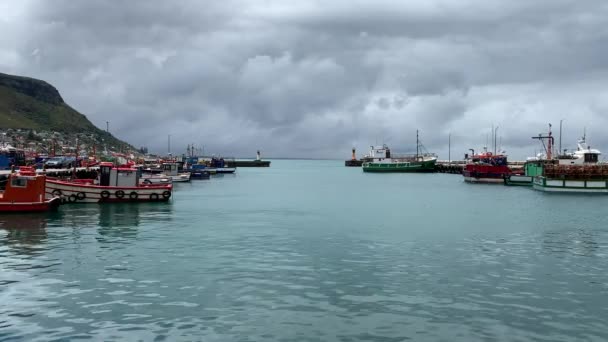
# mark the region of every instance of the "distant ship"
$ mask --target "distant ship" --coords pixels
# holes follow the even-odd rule
[[[364,162],[362,166],[364,172],[376,172],[380,173],[401,172],[405,173],[412,172],[434,172],[436,167],[437,157],[435,154],[426,152],[421,154],[421,152],[424,148],[420,143],[418,131],[417,130],[416,141],[416,155],[400,156],[392,156],[390,150],[386,144],[381,146],[371,147],[370,155],[366,156],[372,160]]]

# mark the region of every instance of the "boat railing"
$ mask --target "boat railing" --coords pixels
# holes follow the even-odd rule
[[[412,161],[421,160],[425,158],[437,158],[437,155],[434,153],[409,154],[399,154],[391,153],[391,159],[398,160],[408,161]]]

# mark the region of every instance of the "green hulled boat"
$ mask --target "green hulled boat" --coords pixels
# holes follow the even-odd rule
[[[505,185],[512,186],[532,186],[534,177],[543,175],[544,165],[551,162],[547,160],[528,160],[524,165],[524,174],[512,174],[504,178]]]
[[[398,162],[394,161],[388,162],[372,162],[364,163],[362,167],[364,172],[434,172],[436,164],[436,157],[435,159],[429,160],[406,162]]]
[[[436,168],[437,156],[431,153],[420,153],[421,149],[424,149],[419,141],[417,132],[417,151],[415,155],[405,156],[391,156],[390,150],[387,145],[371,147],[370,156],[367,156],[373,160],[363,163],[362,168],[364,172],[392,173],[395,172],[434,172]]]

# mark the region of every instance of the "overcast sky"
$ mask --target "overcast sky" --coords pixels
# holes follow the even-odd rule
[[[252,158],[258,148],[268,157],[300,157],[347,158],[353,145],[362,155],[372,144],[386,142],[396,151],[415,150],[415,129],[419,129],[424,146],[448,159],[448,133],[452,136],[452,158],[460,157],[469,148],[481,149],[495,124],[503,147],[516,160],[532,154],[540,148],[530,137],[546,130],[551,122],[557,135],[561,118],[564,122],[563,147],[573,147],[586,126],[589,144],[608,153],[608,2],[552,0],[525,1],[499,0],[341,1],[228,0],[216,1],[121,1],[0,1],[0,72],[43,79],[56,86],[66,101],[102,129],[109,120],[111,133],[137,146],[144,145],[157,152],[167,152],[167,135],[171,134],[172,153],[184,152],[187,144],[205,145],[205,151]]]

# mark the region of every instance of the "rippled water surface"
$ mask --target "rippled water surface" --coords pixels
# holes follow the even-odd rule
[[[345,168],[341,161],[274,161],[270,169],[238,169],[238,174],[177,185],[172,202],[137,205],[72,205],[52,214],[0,216],[0,340],[92,340],[319,341],[608,341],[608,196],[577,196],[549,195],[522,188],[464,184],[460,176],[437,174],[412,175],[404,174],[385,175],[365,174],[358,168]]]

